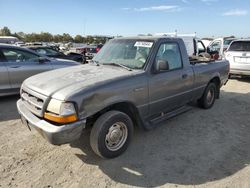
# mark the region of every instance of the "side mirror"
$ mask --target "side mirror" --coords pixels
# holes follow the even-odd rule
[[[168,61],[164,60],[157,60],[155,64],[155,71],[158,72],[169,70],[169,65]]]
[[[40,57],[38,60],[39,65],[40,64],[43,64],[49,61],[49,60],[43,57]]]

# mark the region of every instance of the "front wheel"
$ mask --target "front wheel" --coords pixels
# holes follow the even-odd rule
[[[130,117],[126,114],[122,112],[118,111],[110,111],[100,116],[94,124],[91,131],[90,138],[90,144],[94,152],[98,155],[104,158],[113,158],[118,156],[124,152],[127,148],[129,144],[133,134],[133,123]]]
[[[205,109],[208,109],[212,107],[215,101],[216,97],[217,88],[215,83],[211,82],[212,83],[209,83],[204,92],[203,95],[198,101],[199,106]]]

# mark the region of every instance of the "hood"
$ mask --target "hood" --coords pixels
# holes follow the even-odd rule
[[[98,66],[90,64],[85,64],[87,65],[82,65],[63,68],[38,74],[29,78],[24,81],[23,86],[24,88],[27,87],[30,89],[47,96],[51,96],[58,99],[63,100],[72,94],[80,90],[83,90],[95,85],[104,83],[115,79],[133,75],[137,72],[137,70],[129,71],[123,68],[107,65],[102,65]]]

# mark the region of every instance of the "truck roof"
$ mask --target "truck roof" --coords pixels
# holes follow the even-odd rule
[[[127,37],[113,38],[117,40],[118,39],[119,39],[123,40],[121,39],[128,40],[130,39],[135,40],[147,40],[156,41],[160,39],[164,39],[175,40],[182,40],[181,38],[177,37],[161,36],[136,36],[134,37]]]

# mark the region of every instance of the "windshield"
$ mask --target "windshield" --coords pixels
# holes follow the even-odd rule
[[[236,41],[232,43],[231,44],[229,48],[228,51],[250,51],[250,41]]]
[[[106,43],[103,47],[97,54],[94,58],[93,61],[95,61],[101,64],[119,64],[127,67],[133,69],[142,69],[144,66],[148,57],[150,50],[153,46],[153,42],[151,41],[144,41],[132,39],[117,39],[109,41],[107,44]]]

